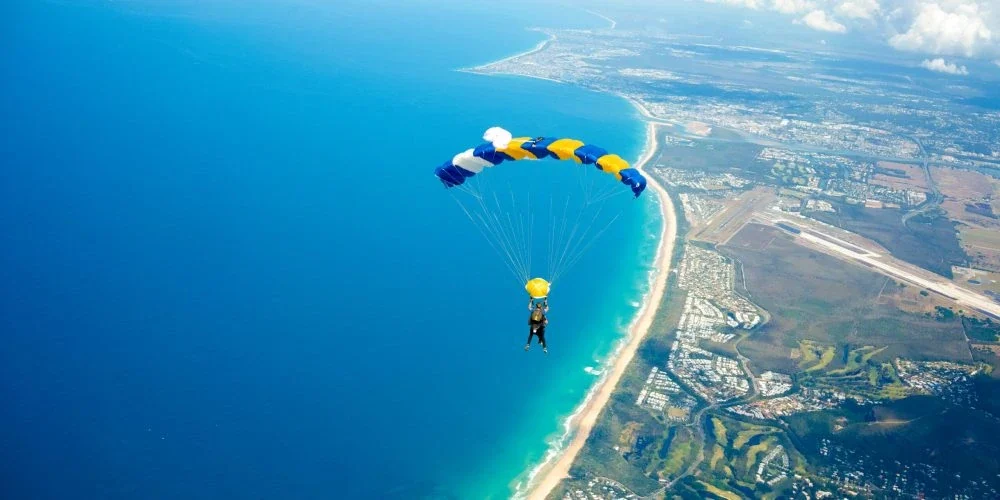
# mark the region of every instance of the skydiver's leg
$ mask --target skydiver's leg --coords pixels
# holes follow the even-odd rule
[[[532,327],[533,326],[529,326],[529,335],[527,339],[525,347],[525,351],[526,351],[530,349],[530,345],[532,338],[535,334]]]
[[[539,339],[539,343],[541,344],[543,348],[543,352],[547,352],[547,345],[545,340],[545,336],[544,327],[538,330],[537,334]]]

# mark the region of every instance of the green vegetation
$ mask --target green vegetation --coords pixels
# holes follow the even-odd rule
[[[975,409],[950,404],[939,398],[928,396],[913,396],[873,406],[862,406],[849,401],[837,409],[798,414],[785,418],[797,448],[814,465],[830,465],[848,457],[836,450],[852,450],[851,461],[863,459],[870,463],[877,463],[891,471],[913,463],[915,457],[937,469],[939,478],[960,484],[981,478],[992,478],[1000,466],[1000,435],[996,431],[995,416],[987,412],[991,408]],[[980,401],[991,401],[993,407],[1000,409],[1000,390],[1000,382],[986,377],[976,377],[982,385],[977,388]],[[825,454],[819,452],[821,448],[828,450]]]
[[[699,480],[698,484],[704,487],[705,491],[718,498],[729,500],[741,500],[741,496],[735,493],[728,491],[723,490],[711,484],[700,481]]]
[[[709,469],[715,469],[720,461],[724,458],[724,448],[717,444],[712,445],[712,451],[711,456],[709,460]]]
[[[856,349],[848,350],[850,344],[845,344],[844,349],[844,367],[836,370],[832,370],[827,374],[831,376],[849,374],[855,372],[867,366],[872,357],[884,351],[888,346],[881,347],[876,349],[874,346],[864,346]]]
[[[968,360],[968,350],[961,322],[956,318],[938,320],[898,309],[893,301],[880,300],[884,294],[904,293],[887,278],[869,270],[799,246],[780,230],[749,224],[719,250],[740,262],[754,302],[770,313],[770,320],[741,343],[740,350],[759,370],[772,370],[787,373],[807,373],[811,378],[828,374],[847,375],[864,370],[869,361],[885,361],[897,357],[916,359]],[[757,251],[754,241],[766,237],[769,242],[767,251]],[[866,349],[856,346],[877,346],[885,349]],[[862,373],[862,383],[869,386]]]
[[[772,167],[770,174],[784,185],[807,185],[810,178],[816,176],[816,171],[814,168],[797,164],[785,164],[777,161]]]
[[[701,465],[708,475],[699,477],[711,477],[716,485],[729,485],[730,489],[744,492],[749,496],[753,492],[756,471],[753,467],[759,459],[761,453],[765,453],[779,442],[778,436],[783,433],[780,428],[749,423],[717,414],[709,419],[712,428],[723,427],[724,431],[712,430],[717,435],[724,433],[729,436],[734,436],[730,445],[717,441],[711,445],[709,459]]]
[[[746,452],[745,473],[748,477],[754,473],[754,466],[757,462],[760,454],[764,453],[775,445],[776,441],[770,437],[762,440],[757,444],[749,447]]]
[[[815,372],[824,369],[833,359],[835,355],[835,351],[833,346],[825,346],[821,352],[819,361],[815,364],[806,368],[805,372]]]
[[[716,417],[712,417],[710,420],[712,425],[713,436],[718,444],[724,447],[727,446],[728,442],[726,434],[726,429],[722,422]]]
[[[666,164],[683,165],[688,169],[695,170],[703,170],[709,173],[730,172],[735,168],[750,172],[756,168],[755,158],[763,147],[745,142],[716,142],[706,143],[698,142],[692,147],[679,145],[675,146],[669,145],[663,147],[661,162]]]
[[[962,316],[962,324],[966,335],[971,339],[983,342],[996,342],[1000,336],[1000,323],[994,322],[990,317],[983,320],[977,318]]]
[[[673,477],[682,473],[684,469],[697,452],[696,445],[690,432],[687,428],[683,428],[671,442],[666,459],[663,464],[661,469],[663,477]]]

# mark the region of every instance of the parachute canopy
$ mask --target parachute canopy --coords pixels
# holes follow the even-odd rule
[[[616,154],[609,154],[607,150],[593,145],[589,145],[575,139],[539,137],[533,139],[526,137],[513,138],[510,133],[499,127],[491,127],[484,135],[484,140],[490,141],[456,155],[450,160],[435,169],[435,174],[447,188],[464,184],[466,179],[503,162],[530,159],[554,158],[560,160],[571,160],[583,164],[593,164],[598,169],[612,175],[621,182],[629,187],[636,198],[646,189],[647,181],[638,170],[630,167],[629,163]]]
[[[542,278],[533,278],[526,283],[525,288],[531,298],[538,299],[547,297],[550,289],[550,283]]]

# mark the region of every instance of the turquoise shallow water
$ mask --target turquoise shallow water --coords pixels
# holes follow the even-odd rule
[[[4,345],[0,350],[3,462],[15,498],[202,498],[505,497],[518,476],[538,460],[595,378],[582,371],[611,350],[640,301],[653,253],[655,217],[648,200],[636,202],[558,285],[549,334],[552,354],[524,353],[524,297],[493,252],[431,175],[433,167],[478,140],[485,126],[500,125],[527,135],[570,135],[591,140],[632,160],[638,156],[645,133],[631,108],[620,99],[545,81],[454,72],[528,48],[542,37],[523,28],[556,18],[561,26],[589,27],[604,22],[585,14],[555,16],[556,8],[532,2],[496,9],[427,2],[362,2],[325,6],[299,2],[137,2],[14,3],[4,38],[0,144],[7,174],[0,186],[0,234]],[[513,171],[510,180],[560,179],[559,175]],[[553,193],[577,187],[551,182]]]

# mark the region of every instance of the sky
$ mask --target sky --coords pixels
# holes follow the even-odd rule
[[[802,40],[809,40],[828,49],[839,48],[897,58],[930,71],[962,77],[971,75],[980,76],[1000,74],[1000,0],[633,0],[594,0],[585,2],[592,8],[612,15],[625,9],[666,12],[711,17],[698,24],[700,33],[711,33],[729,38],[757,31],[779,47],[790,46]],[[690,22],[672,24],[668,15],[663,21],[671,31],[684,30]],[[709,30],[707,24],[714,24],[715,31]]]
[[[831,36],[851,36],[855,34],[874,34],[893,50],[926,56],[921,66],[933,71],[961,75],[968,74],[968,69],[954,60],[990,61],[1000,67],[1000,0],[702,0],[732,7],[766,12]]]

